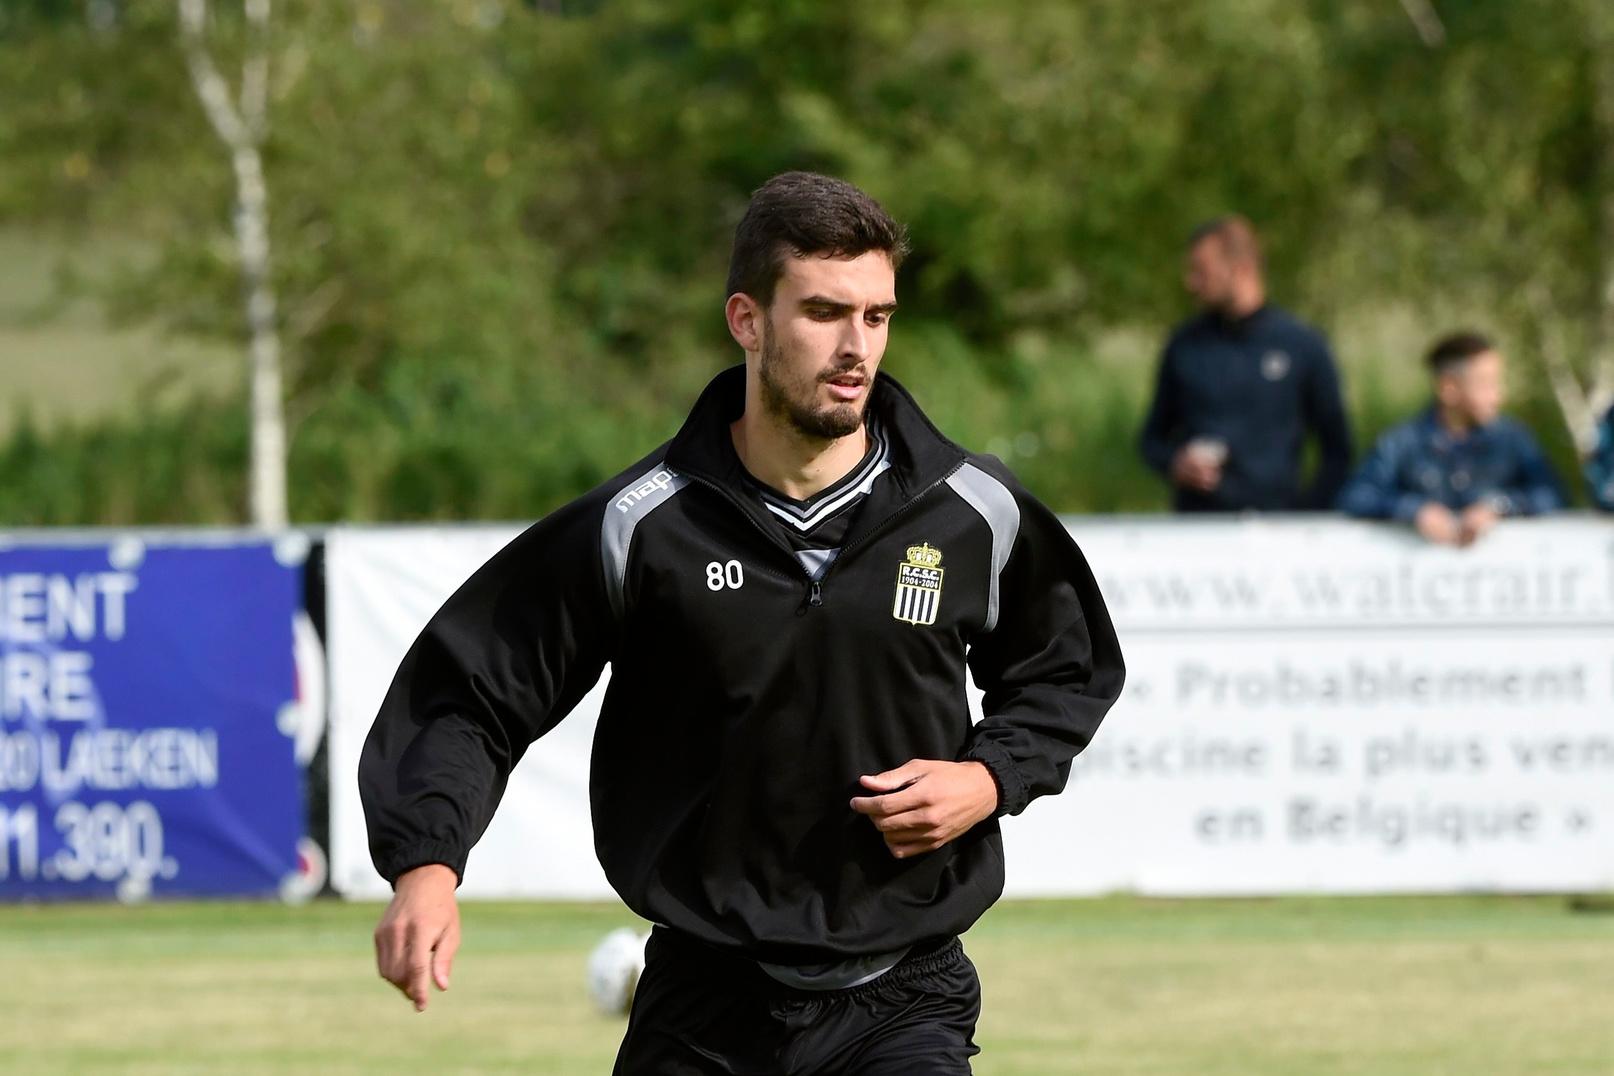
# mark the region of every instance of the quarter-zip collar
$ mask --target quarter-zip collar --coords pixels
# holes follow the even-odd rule
[[[881,419],[890,441],[890,481],[881,483],[859,511],[847,539],[847,546],[951,474],[965,460],[965,451],[942,435],[930,422],[906,390],[894,378],[881,371],[872,386],[869,405]],[[745,471],[731,440],[730,426],[744,412],[745,370],[743,364],[723,370],[702,391],[687,420],[670,445],[665,459],[670,468],[720,488],[740,507],[772,530],[775,526],[759,501],[745,486]]]

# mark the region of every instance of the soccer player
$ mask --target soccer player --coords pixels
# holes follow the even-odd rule
[[[1334,359],[1323,335],[1267,300],[1259,238],[1247,219],[1231,215],[1210,221],[1194,231],[1188,246],[1184,283],[1201,307],[1201,313],[1176,327],[1160,358],[1155,394],[1139,440],[1143,459],[1172,483],[1174,508],[1181,512],[1212,512],[1321,510],[1330,507],[1349,472],[1352,449]],[[1309,435],[1318,446],[1318,468],[1308,488],[1301,485],[1302,448]]]
[[[1340,496],[1339,509],[1354,516],[1408,522],[1430,543],[1466,546],[1484,536],[1502,517],[1545,513],[1564,507],[1559,484],[1536,441],[1526,428],[1500,414],[1505,395],[1503,357],[1488,338],[1476,332],[1456,332],[1435,342],[1427,356],[1435,399],[1421,415],[1388,430]]]
[[[607,877],[631,910],[655,924],[615,1071],[622,1076],[685,1073],[968,1073],[980,984],[957,939],[1001,894],[1005,863],[997,819],[1059,789],[1123,685],[1122,656],[1092,573],[1062,524],[995,460],[967,453],[937,432],[904,388],[881,372],[906,236],[876,202],[850,184],[816,174],[786,173],[756,191],[736,232],[727,289],[726,325],[746,358],[711,381],[677,436],[607,483],[536,524],[486,564],[437,613],[404,659],[363,750],[359,776],[375,864],[396,892],[376,932],[379,972],[424,1009],[430,981],[445,990],[460,931],[454,889],[522,751],[565,716],[612,664],[592,754],[591,799],[597,852]],[[966,662],[984,693],[985,719],[972,727],[966,706]]]

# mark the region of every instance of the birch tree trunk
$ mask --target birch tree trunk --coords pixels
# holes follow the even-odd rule
[[[1614,19],[1607,13],[1604,0],[1583,0],[1579,10],[1588,50],[1590,109],[1596,140],[1596,163],[1588,197],[1593,198],[1596,277],[1594,306],[1570,310],[1553,299],[1551,287],[1539,276],[1524,287],[1525,328],[1533,341],[1557,406],[1579,455],[1588,456],[1596,448],[1600,418],[1614,402]]]
[[[178,0],[183,46],[195,91],[215,132],[230,153],[236,184],[234,228],[240,260],[249,342],[248,364],[251,431],[250,487],[250,522],[259,528],[278,529],[287,525],[287,458],[280,348],[276,322],[276,301],[270,274],[269,213],[261,150],[267,135],[267,103],[270,0],[244,0],[249,36],[238,99],[233,97],[206,45],[207,0]]]
[[[1600,144],[1597,176],[1599,207],[1600,316],[1595,337],[1593,364],[1578,427],[1571,424],[1577,446],[1585,456],[1596,446],[1598,418],[1614,403],[1614,23],[1603,0],[1589,0],[1587,27],[1593,62],[1594,121]]]
[[[1446,35],[1444,25],[1430,0],[1401,0],[1402,6],[1424,45],[1429,48],[1438,48],[1445,43]]]

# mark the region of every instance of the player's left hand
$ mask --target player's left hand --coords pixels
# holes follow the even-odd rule
[[[852,810],[870,817],[894,857],[901,859],[940,848],[995,812],[998,805],[998,787],[986,765],[976,761],[913,760],[901,766],[876,775],[859,777],[861,785],[875,794],[851,798]]]

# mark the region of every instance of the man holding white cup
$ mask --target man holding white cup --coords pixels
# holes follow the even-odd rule
[[[1329,508],[1350,471],[1351,445],[1334,359],[1323,335],[1267,301],[1259,245],[1252,225],[1241,216],[1227,216],[1210,221],[1192,233],[1183,282],[1202,310],[1174,331],[1161,358],[1155,396],[1139,442],[1145,460],[1172,483],[1177,511],[1292,511]],[[1308,436],[1318,441],[1318,467],[1309,484],[1301,483],[1301,456]]]

